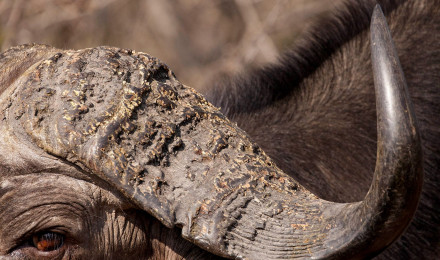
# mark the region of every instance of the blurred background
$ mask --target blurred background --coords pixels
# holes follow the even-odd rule
[[[148,53],[160,59],[170,66],[182,83],[194,87],[200,91],[211,82],[224,76],[245,71],[249,68],[276,61],[278,55],[292,44],[314,21],[336,6],[342,0],[122,0],[0,0],[0,40],[1,52],[12,46],[31,42],[48,44],[63,49],[78,49],[106,45],[127,48]]]

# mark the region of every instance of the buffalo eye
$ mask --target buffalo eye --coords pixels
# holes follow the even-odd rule
[[[64,243],[64,236],[60,234],[53,232],[45,232],[34,235],[32,239],[33,246],[40,251],[44,252],[53,251],[54,251],[62,247]]]

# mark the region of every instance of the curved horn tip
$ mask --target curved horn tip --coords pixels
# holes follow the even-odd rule
[[[383,19],[385,20],[385,18],[381,7],[380,4],[376,4],[373,11],[372,18],[373,19],[375,18],[373,17],[379,16]]]
[[[326,245],[329,250],[318,253],[316,257],[345,259],[371,257],[383,250],[402,234],[410,222],[417,208],[423,180],[423,161],[421,144],[415,115],[405,79],[386,19],[379,5],[376,5],[372,14],[371,27],[371,57],[373,70],[377,112],[377,160],[372,185],[364,200],[358,204],[347,204],[347,208],[335,219],[340,228],[330,231],[331,239],[326,240]]]
[[[370,26],[371,34],[371,52],[374,81],[376,92],[377,113],[378,119],[378,139],[388,138],[391,142],[395,142],[394,138],[411,138],[418,139],[417,129],[415,119],[414,110],[412,106],[404,74],[400,64],[399,58],[385,17],[380,6],[377,4],[374,9]]]

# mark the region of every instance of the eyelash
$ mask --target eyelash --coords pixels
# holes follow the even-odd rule
[[[12,256],[16,254],[21,255],[25,255],[32,259],[36,258],[41,259],[61,259],[65,253],[67,249],[66,240],[66,236],[64,232],[56,230],[45,230],[31,234],[20,243],[17,244],[19,245],[8,252]]]
[[[33,235],[30,244],[32,246],[41,252],[46,252],[55,251],[63,247],[64,245],[65,240],[65,236],[62,234],[55,232],[48,231],[44,231]]]

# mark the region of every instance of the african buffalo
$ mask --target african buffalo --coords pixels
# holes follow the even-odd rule
[[[9,49],[0,55],[0,259],[212,259],[221,257],[248,259],[330,258],[334,259],[367,258],[378,254],[385,259],[434,258],[440,253],[438,218],[440,146],[440,51],[438,37],[440,30],[440,0],[391,1],[380,1],[388,18],[396,49],[381,11],[374,1],[350,1],[339,12],[321,20],[308,36],[282,58],[282,62],[212,86],[205,96],[221,111],[192,89],[181,84],[165,64],[147,54],[109,47],[101,47],[76,51],[58,49],[43,45],[25,45]]]

